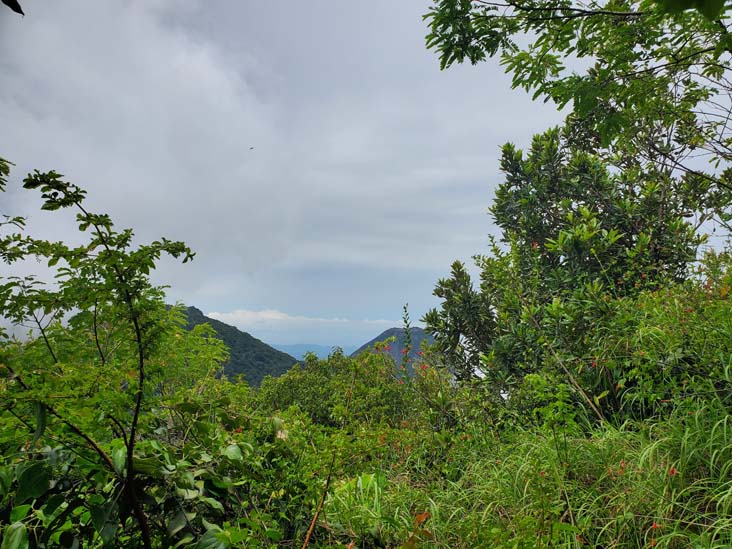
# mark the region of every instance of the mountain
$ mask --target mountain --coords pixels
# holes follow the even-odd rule
[[[290,354],[300,360],[304,359],[306,353],[311,352],[315,354],[318,358],[323,359],[327,358],[334,350],[335,346],[331,346],[312,344],[272,344],[271,346],[280,351]],[[351,346],[349,347],[342,347],[345,354],[351,353],[356,347]]]
[[[191,329],[200,324],[209,323],[230,350],[230,359],[224,366],[224,372],[229,378],[242,374],[249,385],[258,386],[266,375],[279,376],[291,368],[294,364],[298,362],[295,358],[268,345],[235,327],[205,316],[200,310],[194,307],[187,307],[184,311],[187,317],[187,328]]]
[[[395,341],[389,345],[390,349],[388,353],[394,360],[396,364],[401,364],[406,343],[406,332],[404,328],[390,328],[356,350],[349,356],[354,357],[372,347],[375,343],[383,341],[391,337],[395,337]],[[434,338],[423,329],[418,327],[410,327],[411,349],[409,353],[410,364],[419,360],[419,351],[422,343],[425,339],[429,345],[434,342]]]

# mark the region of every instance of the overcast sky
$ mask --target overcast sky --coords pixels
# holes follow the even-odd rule
[[[37,212],[37,197],[19,189],[22,177],[31,169],[56,170],[89,191],[89,206],[111,215],[119,227],[132,227],[142,242],[163,236],[184,241],[198,253],[193,264],[164,261],[154,280],[169,285],[169,301],[191,304],[268,342],[358,345],[399,322],[402,307],[407,301],[414,320],[439,302],[431,295],[436,280],[449,274],[451,261],[487,251],[488,235],[495,231],[487,211],[500,176],[497,167],[500,145],[509,140],[525,148],[532,135],[561,120],[554,108],[513,89],[496,61],[440,71],[436,55],[424,48],[426,0],[233,1],[159,0],[106,1],[24,0],[25,19],[0,5],[0,155],[16,163],[9,191],[0,197],[0,213],[28,214],[32,231],[40,236],[78,240],[71,219]]]

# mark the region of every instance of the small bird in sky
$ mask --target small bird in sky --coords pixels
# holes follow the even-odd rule
[[[248,149],[250,150],[254,150],[254,147],[253,146]]]
[[[24,16],[25,15],[20,5],[17,0],[2,0],[2,3],[9,7],[11,10],[15,12]]]

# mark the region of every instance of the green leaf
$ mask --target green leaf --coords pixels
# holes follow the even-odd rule
[[[34,404],[36,420],[36,430],[34,434],[32,442],[32,447],[39,441],[43,434],[45,430],[47,422],[47,417],[46,408],[44,404],[39,401],[35,401]]]
[[[126,447],[123,445],[118,445],[112,449],[112,461],[116,472],[120,475],[124,474],[126,459]]]
[[[29,465],[23,464],[23,466],[19,465],[16,471],[18,486],[15,499],[16,504],[25,502],[30,499],[36,499],[45,493],[50,488],[51,473],[50,469],[45,462],[33,462]]]
[[[90,514],[94,528],[101,534],[103,534],[106,527],[111,523],[116,523],[115,519],[117,512],[117,505],[113,502],[107,502],[102,505],[95,505],[90,507]]]
[[[237,444],[231,444],[224,449],[223,454],[224,456],[233,461],[239,461],[239,462],[243,461],[243,456],[242,452],[240,448]]]
[[[22,505],[18,505],[13,508],[10,514],[10,522],[17,522],[21,521],[26,517],[28,512],[32,507],[30,504],[24,504]]]
[[[188,547],[195,538],[192,534],[189,533],[184,535],[184,537],[173,546],[174,548],[181,547]]]
[[[7,526],[4,530],[3,535],[2,545],[0,545],[0,549],[27,549],[29,546],[27,529],[23,523],[17,522]]]
[[[197,549],[227,549],[231,546],[229,542],[228,537],[220,528],[212,528],[205,533],[199,540],[198,544],[196,546]]]
[[[207,497],[203,497],[199,500],[206,503],[213,508],[220,511],[223,511],[224,509],[223,505],[217,500],[213,498]]]
[[[12,470],[8,467],[0,467],[0,500],[9,493],[12,482],[12,476],[13,478]]]
[[[182,529],[187,526],[189,522],[195,518],[196,513],[187,513],[181,510],[168,522],[167,527],[168,535],[173,536]]]
[[[100,537],[101,537],[105,547],[113,547],[112,542],[116,540],[117,524],[115,523],[107,523],[104,527],[100,533]]]

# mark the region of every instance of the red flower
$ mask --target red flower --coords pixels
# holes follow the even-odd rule
[[[408,352],[409,351],[405,348],[401,350],[401,354],[406,355]]]
[[[669,470],[668,472],[669,476],[675,476],[677,473],[678,475],[678,470],[674,467],[672,466]]]
[[[655,522],[651,525],[651,529],[656,529],[660,528],[659,524]]]
[[[533,241],[532,244],[532,248],[536,249],[540,246],[539,245],[537,241]]]
[[[425,371],[426,369],[427,371],[428,365],[424,363],[422,364],[421,365],[421,370]]]
[[[420,350],[417,354],[419,355],[417,356],[423,356],[423,352],[421,351]]]

